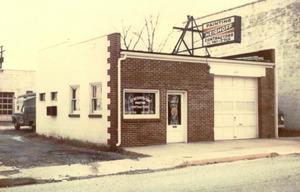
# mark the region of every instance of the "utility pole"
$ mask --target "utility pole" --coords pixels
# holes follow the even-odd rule
[[[2,64],[4,60],[3,54],[5,50],[3,50],[3,46],[0,46],[0,69],[2,69]]]

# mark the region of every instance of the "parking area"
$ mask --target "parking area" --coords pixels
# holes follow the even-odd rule
[[[74,145],[60,141],[61,140],[48,139],[44,137],[39,136],[34,133],[28,128],[23,129],[16,132],[11,125],[3,125],[3,123],[0,127],[0,165],[11,166],[22,168],[39,167],[43,166],[58,165],[67,165],[71,164],[78,163],[84,164],[89,163],[96,161],[104,161],[122,159],[133,158],[133,156],[120,152],[110,152],[108,148],[102,147],[104,148],[99,147],[83,146]]]

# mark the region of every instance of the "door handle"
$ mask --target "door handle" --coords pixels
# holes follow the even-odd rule
[[[239,126],[242,126],[244,124],[240,123],[239,122]]]
[[[173,126],[173,128],[177,128],[177,126]]]
[[[236,116],[234,116],[234,121],[236,121]]]

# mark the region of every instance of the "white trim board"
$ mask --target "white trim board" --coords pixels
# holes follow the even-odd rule
[[[210,73],[216,75],[230,76],[251,77],[262,77],[266,75],[266,68],[274,68],[274,63],[259,62],[251,61],[234,60],[226,59],[204,58],[188,56],[168,55],[149,53],[133,52],[127,51],[123,51],[120,53],[124,55],[128,58],[148,59],[155,60],[173,61],[180,62],[197,63],[202,64],[204,63],[210,65]]]
[[[210,73],[216,75],[228,76],[247,77],[262,77],[266,75],[266,67],[262,66],[253,66],[247,65],[229,64],[224,65],[216,64],[209,64],[210,68]]]
[[[251,61],[238,60],[226,59],[210,58],[206,58],[190,56],[170,55],[161,54],[153,53],[145,53],[137,52],[125,51],[121,51],[121,55],[126,55],[127,58],[136,58],[143,59],[162,60],[170,61],[187,62],[198,63],[217,64],[238,64],[251,65],[255,65],[269,67],[273,67],[274,63],[263,62]]]

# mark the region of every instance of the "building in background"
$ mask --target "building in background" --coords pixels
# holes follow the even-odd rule
[[[16,99],[18,96],[26,94],[26,93],[35,92],[35,71],[16,70],[8,69],[0,69],[0,122],[7,121],[11,121],[11,114],[17,111],[21,110],[21,106],[20,106],[16,103]]]
[[[279,107],[285,116],[285,123],[288,128],[300,129],[300,120],[299,116],[300,112],[300,85],[299,81],[300,77],[300,0],[261,0],[255,2],[197,18],[197,23],[204,23],[210,21],[235,15],[241,16],[242,26],[241,33],[242,31],[241,44],[230,44],[217,47],[213,47],[209,49],[212,56],[221,57],[249,52],[255,52],[258,50],[275,49],[276,65],[278,80],[278,95]]]

